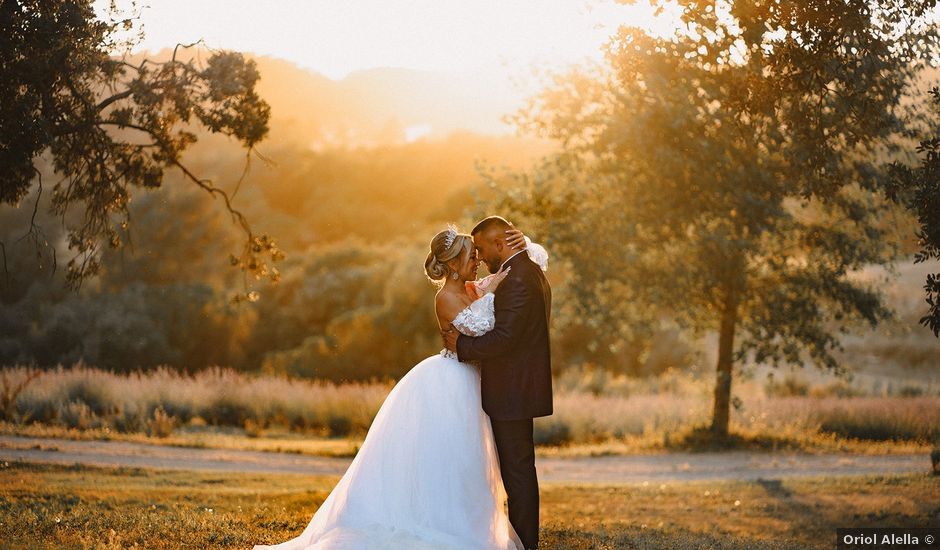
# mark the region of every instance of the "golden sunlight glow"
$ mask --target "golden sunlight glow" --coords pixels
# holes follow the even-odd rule
[[[611,0],[502,1],[496,0],[415,0],[392,2],[385,0],[286,0],[259,2],[255,0],[158,0],[141,9],[141,21],[147,36],[140,47],[151,51],[204,39],[209,47],[230,49],[281,58],[336,80],[359,70],[388,67],[448,73],[483,96],[497,94],[506,98],[508,107],[519,105],[524,97],[539,89],[538,76],[546,71],[602,58],[601,47],[620,25],[640,26],[656,34],[669,34],[676,24],[676,17],[669,13],[655,18],[648,4],[621,5]],[[97,2],[99,13],[107,10],[108,1]],[[129,1],[117,4],[124,11],[131,9]]]

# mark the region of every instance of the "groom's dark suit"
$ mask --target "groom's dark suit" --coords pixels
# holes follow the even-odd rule
[[[457,353],[460,361],[480,361],[481,367],[482,402],[484,410],[491,418],[503,482],[508,496],[510,521],[526,548],[538,548],[539,499],[533,437],[533,418],[552,414],[552,387],[550,363],[549,328],[551,301],[551,289],[540,267],[529,259],[528,254],[521,252],[504,263],[512,268],[495,291],[495,328],[480,337],[458,336]]]

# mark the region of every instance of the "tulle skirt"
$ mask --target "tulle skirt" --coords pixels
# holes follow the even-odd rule
[[[481,406],[479,370],[475,367],[444,355],[435,355],[424,360],[403,377],[391,391],[376,416],[362,446],[347,471],[298,537],[274,546],[255,546],[255,550],[267,549],[344,550],[409,549],[420,550],[515,550],[523,548],[504,511],[505,491],[501,480],[491,425]]]

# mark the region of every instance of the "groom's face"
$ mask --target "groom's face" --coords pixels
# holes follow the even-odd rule
[[[477,257],[485,263],[490,273],[495,273],[499,270],[501,263],[500,250],[499,250],[495,239],[487,235],[488,232],[483,232],[473,236],[473,240],[477,253]]]

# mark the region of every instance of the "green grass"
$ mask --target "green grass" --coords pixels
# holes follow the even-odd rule
[[[546,549],[664,548],[685,549],[767,549],[832,548],[837,526],[925,526],[940,523],[940,477],[923,474],[735,482],[703,482],[627,485],[543,485],[542,490],[542,547]],[[282,541],[299,533],[335,483],[337,478],[288,475],[225,474],[116,468],[73,467],[11,463],[0,469],[0,548],[85,548],[249,548],[252,544]]]

